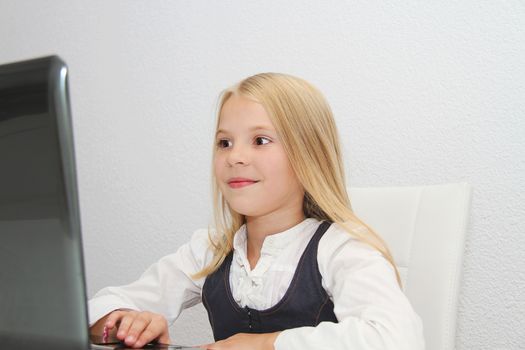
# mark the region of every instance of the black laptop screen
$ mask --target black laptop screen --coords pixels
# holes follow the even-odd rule
[[[57,56],[0,66],[0,344],[13,343],[16,348],[37,348],[46,344],[56,347],[87,348],[87,321],[85,301],[85,286],[83,270],[73,145],[67,90],[67,68]]]

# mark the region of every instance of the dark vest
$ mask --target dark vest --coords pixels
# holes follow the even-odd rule
[[[282,299],[275,305],[268,309],[258,310],[240,307],[234,299],[230,288],[229,277],[233,251],[226,257],[220,268],[207,277],[203,286],[202,299],[207,312],[214,335],[215,341],[225,339],[237,333],[267,333],[305,326],[316,326],[323,321],[337,322],[333,309],[333,303],[322,286],[322,278],[318,268],[317,260],[318,242],[331,224],[327,222],[322,222],[308,244],[300,259],[290,285]]]

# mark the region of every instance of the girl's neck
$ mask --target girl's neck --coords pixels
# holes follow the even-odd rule
[[[301,206],[300,210],[287,210],[279,212],[275,212],[268,215],[256,217],[246,217],[247,241],[247,246],[248,256],[258,260],[262,246],[266,237],[270,235],[285,231],[293,227],[301,222],[305,219]]]

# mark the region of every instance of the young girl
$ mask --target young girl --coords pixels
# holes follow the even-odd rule
[[[288,75],[269,73],[249,77],[223,93],[219,106],[213,156],[215,227],[214,232],[196,231],[188,243],[150,267],[137,281],[123,287],[108,287],[97,293],[89,303],[92,333],[100,335],[109,333],[130,346],[138,348],[153,340],[169,343],[168,324],[176,319],[182,310],[202,301],[207,310],[216,343],[201,346],[208,349],[277,349],[281,350],[306,349],[423,349],[422,324],[401,290],[398,273],[386,245],[374,231],[353,214],[346,190],[339,141],[331,110],[320,92],[303,80]]]

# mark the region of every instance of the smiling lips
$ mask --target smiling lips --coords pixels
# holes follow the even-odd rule
[[[257,183],[258,181],[250,179],[244,178],[232,178],[228,180],[228,185],[232,188],[240,188],[244,187]]]

